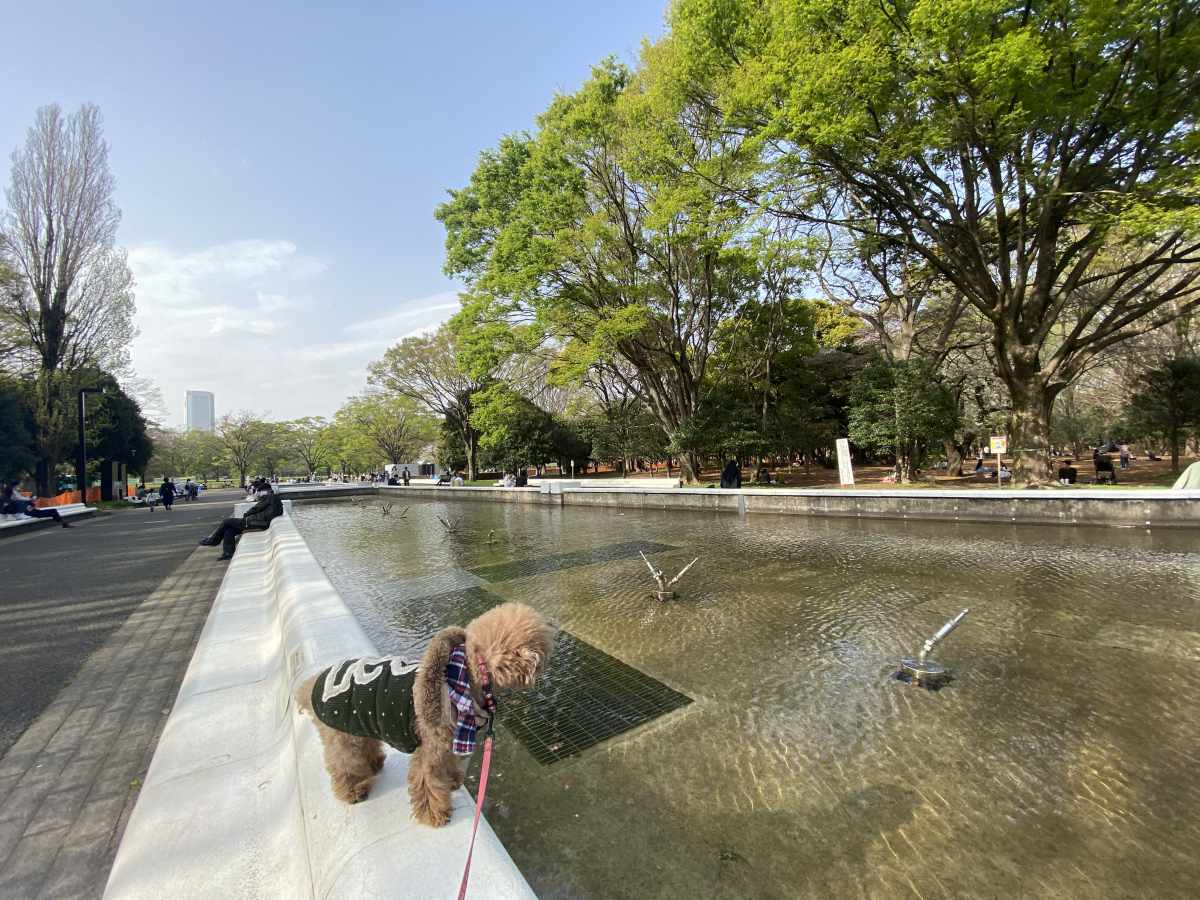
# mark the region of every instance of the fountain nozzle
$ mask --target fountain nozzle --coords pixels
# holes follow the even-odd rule
[[[958,627],[971,610],[966,607],[941,627],[936,633],[926,640],[917,658],[903,657],[898,675],[905,676],[914,683],[928,685],[950,680],[948,669],[935,661],[927,658],[930,651]]]

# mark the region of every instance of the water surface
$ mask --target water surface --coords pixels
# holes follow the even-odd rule
[[[1200,562],[1195,533],[841,520],[421,500],[384,518],[373,500],[295,503],[294,517],[317,557],[383,652],[419,649],[446,604],[464,603],[472,590],[531,604],[573,635],[692,698],[691,704],[552,766],[537,762],[512,735],[501,730],[485,812],[497,833],[540,897],[765,897],[1193,897],[1200,894]],[[935,694],[891,679],[897,664],[954,613],[969,605],[973,613],[934,655],[957,673],[954,683]],[[655,602],[646,568],[638,556],[588,562],[597,549],[637,540],[667,545],[653,560],[671,574],[699,555],[673,603]],[[562,568],[544,562],[562,553]],[[439,517],[458,527],[448,535]]]

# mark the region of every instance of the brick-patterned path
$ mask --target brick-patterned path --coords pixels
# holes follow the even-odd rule
[[[177,504],[169,519],[162,509],[125,511],[88,521],[71,530],[48,529],[3,542],[0,551],[0,754],[0,898],[99,898],[126,821],[226,566],[215,561],[220,549],[195,547],[206,526],[227,513],[236,495],[224,492],[205,503]]]

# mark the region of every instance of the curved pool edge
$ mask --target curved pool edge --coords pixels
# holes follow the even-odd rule
[[[333,798],[315,729],[290,701],[293,688],[309,673],[340,659],[378,653],[325,574],[293,522],[286,516],[274,521],[269,531],[245,534],[224,578],[166,724],[120,846],[104,893],[107,898],[291,897],[334,898],[370,896],[398,898],[452,895],[466,858],[475,803],[465,788],[454,792],[452,822],[438,830],[419,825],[410,818],[406,785],[408,756],[392,750],[368,800],[348,807]],[[472,863],[472,894],[506,898],[531,898],[535,895],[485,819],[481,823]]]

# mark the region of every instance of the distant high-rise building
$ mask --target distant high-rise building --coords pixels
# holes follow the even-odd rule
[[[186,391],[186,418],[188,431],[196,430],[210,432],[215,431],[215,415],[214,394],[206,391],[190,391]]]

